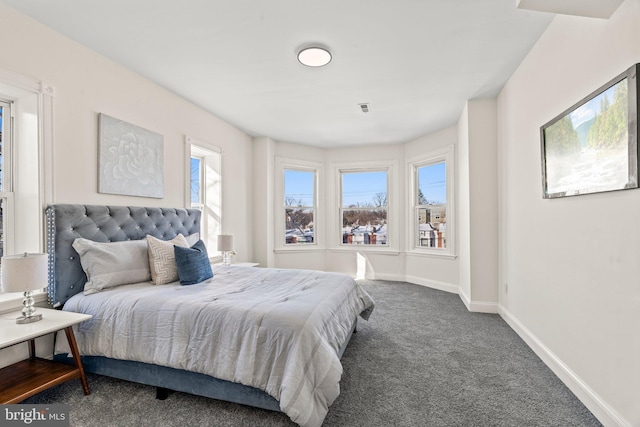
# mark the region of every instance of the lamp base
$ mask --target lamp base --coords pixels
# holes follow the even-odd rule
[[[223,251],[223,257],[222,261],[223,265],[227,266],[231,265],[231,255],[232,257],[231,251]]]
[[[23,316],[21,316],[16,319],[16,323],[19,324],[26,324],[36,322],[42,320],[42,314],[35,314],[29,317]]]

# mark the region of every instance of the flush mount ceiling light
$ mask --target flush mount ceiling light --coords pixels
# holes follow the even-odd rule
[[[326,65],[332,60],[332,56],[328,49],[323,47],[315,46],[310,46],[312,47],[307,47],[300,50],[297,55],[299,62],[306,66],[313,67],[321,67]]]

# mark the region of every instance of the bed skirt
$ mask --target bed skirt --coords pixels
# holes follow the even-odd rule
[[[135,361],[114,359],[101,356],[81,356],[82,361],[85,372],[93,373],[167,389],[260,408],[280,412],[280,406],[277,400],[262,390],[249,386],[220,379],[204,374]],[[345,341],[338,352],[339,359],[341,358],[357,326],[357,318],[356,318]],[[55,360],[72,364],[73,360],[67,353],[54,355]]]

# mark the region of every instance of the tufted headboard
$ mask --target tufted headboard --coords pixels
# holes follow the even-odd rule
[[[166,240],[171,239],[180,233],[186,236],[200,231],[201,212],[196,209],[182,209],[93,205],[65,204],[55,204],[46,208],[47,232],[47,249],[49,256],[49,269],[48,292],[50,301],[54,307],[62,306],[71,296],[82,291],[87,280],[86,276],[81,266],[79,256],[71,245],[78,236],[98,242],[109,242],[144,239],[147,234]]]

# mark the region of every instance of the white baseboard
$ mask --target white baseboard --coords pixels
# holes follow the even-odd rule
[[[458,286],[449,283],[430,280],[422,278],[416,276],[406,275],[404,277],[404,281],[414,284],[436,289],[451,293],[458,294]]]
[[[631,424],[622,417],[612,408],[608,405],[564,363],[503,306],[499,305],[498,307],[500,315],[505,321],[561,380],[572,392],[598,419],[605,426],[631,427]]]
[[[366,277],[367,279],[372,280],[378,280],[397,281],[401,282],[405,281],[405,276],[401,274],[386,274],[374,273],[373,277]]]
[[[494,314],[498,313],[498,302],[478,301],[472,301],[468,295],[461,289],[459,289],[458,293],[462,301],[470,312],[477,312]]]

